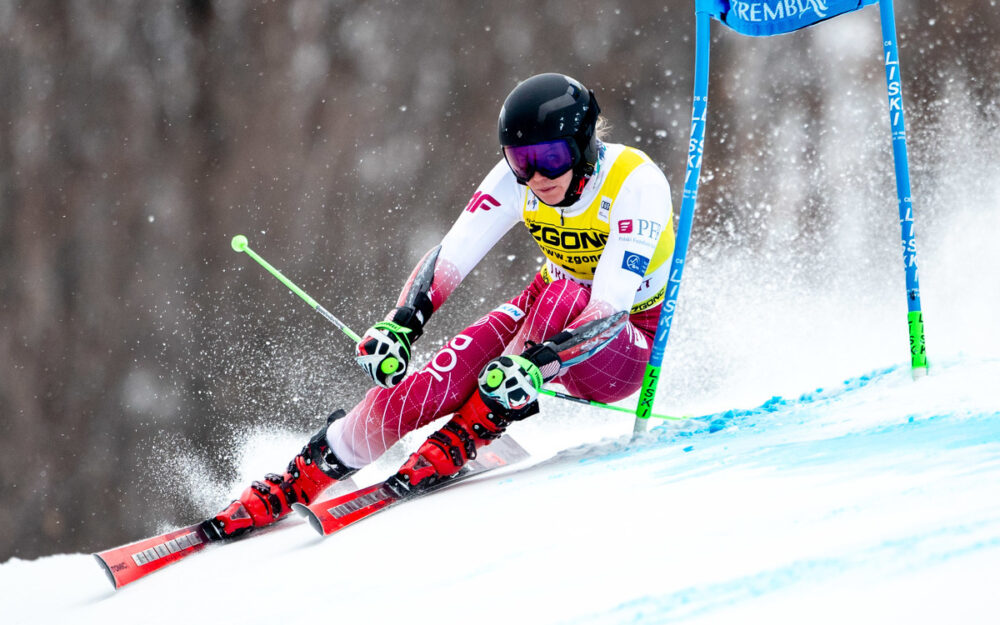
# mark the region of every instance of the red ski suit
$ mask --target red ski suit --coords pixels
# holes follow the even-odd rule
[[[563,385],[571,395],[607,403],[623,399],[639,390],[667,283],[674,236],[669,186],[661,171],[643,153],[619,144],[602,145],[597,170],[587,183],[579,200],[568,208],[544,206],[525,186],[519,185],[503,160],[490,172],[442,242],[429,295],[435,311],[499,239],[516,223],[525,223],[547,260],[524,292],[491,311],[446,343],[428,363],[391,389],[373,388],[344,418],[333,423],[327,434],[332,451],[346,464],[360,468],[376,459],[405,434],[458,409],[476,389],[478,374],[488,361],[502,354],[521,353],[528,341],[539,343],[561,331],[623,311],[631,313],[622,331],[594,355],[563,368],[553,382]]]

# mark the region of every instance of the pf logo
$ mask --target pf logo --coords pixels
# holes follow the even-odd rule
[[[477,191],[472,197],[464,210],[473,214],[477,209],[482,208],[485,212],[500,205],[499,201],[489,194],[485,193],[481,191]]]
[[[621,220],[618,225],[620,234],[627,234],[633,232],[633,224],[632,220]]]

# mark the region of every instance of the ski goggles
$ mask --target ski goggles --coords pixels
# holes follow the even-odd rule
[[[506,161],[520,184],[526,184],[536,172],[547,178],[552,179],[559,177],[574,167],[579,161],[579,152],[574,142],[566,139],[552,141],[522,146],[506,146],[502,148]]]

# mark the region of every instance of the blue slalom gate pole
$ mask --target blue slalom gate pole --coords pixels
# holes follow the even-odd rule
[[[646,430],[655,399],[665,349],[675,310],[694,217],[703,153],[707,116],[710,48],[710,14],[696,6],[696,56],[691,131],[683,196],[677,234],[667,289],[656,331],[650,360],[647,365],[636,411],[634,434],[638,434]]]
[[[927,374],[927,364],[923,320],[920,299],[916,252],[915,228],[909,174],[905,122],[896,27],[892,0],[879,0],[880,18],[883,42],[885,69],[889,103],[889,109],[901,231],[908,306],[908,319],[912,374],[915,378]]]
[[[653,407],[666,345],[674,314],[695,211],[707,120],[710,38],[710,25],[712,17],[739,34],[758,37],[779,35],[810,27],[820,22],[878,3],[883,37],[884,57],[888,96],[908,304],[908,324],[913,378],[926,374],[927,364],[916,258],[915,229],[910,185],[896,27],[892,0],[824,0],[820,2],[797,0],[762,0],[753,3],[734,0],[695,0],[696,24],[696,62],[691,134],[683,198],[669,281],[636,411],[634,435],[645,430]]]

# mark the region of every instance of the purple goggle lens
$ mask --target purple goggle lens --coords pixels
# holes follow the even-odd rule
[[[536,171],[546,178],[553,179],[558,177],[572,169],[576,161],[575,153],[566,139],[523,146],[512,146],[504,147],[503,151],[507,162],[519,182],[524,183],[528,181]]]

